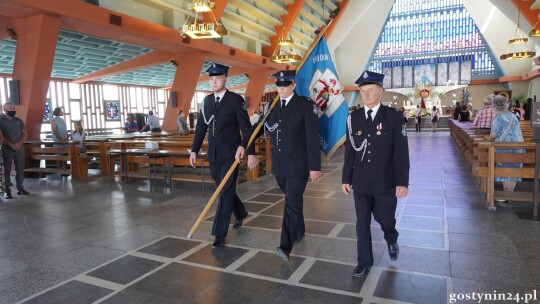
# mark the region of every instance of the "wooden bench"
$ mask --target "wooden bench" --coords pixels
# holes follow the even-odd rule
[[[25,141],[25,172],[35,172],[45,174],[62,174],[71,175],[73,179],[80,179],[88,176],[88,172],[89,158],[79,156],[76,149],[76,143],[72,141],[61,142],[43,141]],[[52,161],[57,162],[70,162],[70,168],[60,168],[47,166],[47,163]],[[64,147],[55,147],[54,144],[63,144],[67,145]],[[44,166],[41,165],[43,160]]]
[[[480,142],[479,145],[480,154],[483,154],[482,150],[487,151],[487,160],[479,163],[475,170],[475,176],[482,178],[482,182],[481,189],[485,196],[489,209],[495,210],[494,200],[503,200],[533,202],[533,192],[513,192],[495,191],[495,177],[512,177],[526,179],[534,179],[535,151],[536,147],[535,143],[530,142],[516,143],[506,143]],[[496,167],[496,163],[519,163],[523,164],[523,168],[510,168]],[[496,152],[500,148],[522,149],[526,153],[512,153]]]
[[[534,167],[535,147],[534,143],[529,142],[533,132],[530,126],[530,122],[524,121],[520,121],[520,125],[525,142],[519,143],[508,143],[492,142],[485,139],[485,135],[478,135],[473,125],[469,123],[462,123],[450,120],[449,125],[452,136],[456,142],[459,150],[468,165],[480,188],[485,197],[488,209],[495,210],[494,200],[506,200],[515,201],[532,202],[532,192],[513,192],[495,191],[495,177],[515,177],[525,179],[530,179],[534,178]],[[498,162],[509,163],[522,163],[524,168],[509,168],[495,167]],[[497,152],[498,148],[524,149],[525,153],[509,153]]]

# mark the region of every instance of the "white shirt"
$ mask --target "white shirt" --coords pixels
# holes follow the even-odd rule
[[[372,118],[372,120],[374,120],[379,109],[381,105],[381,103],[379,103],[374,107],[370,109],[373,111],[371,116]],[[368,113],[367,113],[370,108],[366,106],[365,109],[366,107],[365,115],[367,121],[368,118]]]
[[[223,91],[218,95],[218,94],[214,92],[215,99],[216,101],[218,97],[219,99],[220,103],[223,98],[227,90],[225,90]]]
[[[159,118],[153,115],[149,115],[148,118],[147,124],[151,130],[155,128],[160,128]]]
[[[255,113],[256,114],[253,114],[250,118],[250,122],[253,126],[254,125],[259,121],[260,115]]]
[[[294,96],[294,92],[292,95],[286,98],[280,98],[280,106],[281,104],[281,100],[286,100],[285,105],[286,106],[287,106],[289,102],[292,98]]]

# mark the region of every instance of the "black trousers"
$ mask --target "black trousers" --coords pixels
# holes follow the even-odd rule
[[[355,192],[354,191],[355,206],[357,219],[356,226],[357,240],[358,264],[368,268],[372,266],[374,262],[372,248],[371,231],[370,222],[372,213],[375,220],[380,224],[383,231],[385,240],[389,244],[393,244],[397,242],[398,237],[398,233],[395,227],[396,223],[395,214],[397,203],[397,199],[394,192],[381,194],[366,194]]]
[[[416,131],[421,131],[422,123],[422,119],[423,118],[419,117],[418,116],[416,125],[415,128],[416,126]]]
[[[2,145],[2,157],[4,168],[4,172],[2,172],[4,175],[4,189],[1,190],[5,192],[10,191],[11,181],[11,177],[12,163],[15,163],[16,179],[15,177],[17,190],[23,189],[25,158],[25,146],[21,147],[18,151],[15,151],[7,145]]]
[[[281,234],[280,247],[290,252],[297,237],[305,233],[305,226],[303,214],[303,196],[308,180],[308,176],[286,177],[282,177],[276,176],[276,180],[280,188],[285,193],[285,202],[282,226]]]
[[[236,218],[242,218],[246,211],[245,207],[239,198],[236,193],[236,187],[238,175],[238,166],[227,182],[223,189],[219,198],[219,202],[217,206],[216,213],[212,229],[212,235],[219,237],[226,237],[227,234],[232,213],[234,213]],[[211,174],[217,186],[221,183],[221,181],[225,176],[235,160],[233,159],[221,160],[210,161],[210,166]]]

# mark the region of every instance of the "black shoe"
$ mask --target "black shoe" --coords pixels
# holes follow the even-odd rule
[[[4,193],[4,198],[8,199],[12,199],[13,197],[11,193],[11,191],[8,191]]]
[[[243,223],[243,219],[247,218],[248,214],[248,211],[246,211],[242,218],[238,219],[237,218],[234,224],[233,223],[233,228],[237,229],[241,227]]]
[[[288,261],[289,259],[289,255],[290,255],[288,251],[280,247],[277,247],[275,252],[277,256],[278,256],[285,261]]]
[[[18,189],[17,192],[18,195],[30,195],[30,193],[24,189]]]
[[[295,241],[295,242],[299,242],[304,238],[304,234],[299,234],[301,235],[298,235]]]
[[[212,242],[212,246],[213,248],[220,247],[224,247],[225,243],[224,242],[224,238],[222,237],[216,237],[213,243]]]
[[[388,249],[389,255],[391,260],[394,261],[398,259],[399,251],[399,247],[397,243],[393,243],[395,244],[388,245]]]
[[[361,278],[365,276],[369,273],[370,268],[365,267],[360,265],[358,265],[354,268],[352,276],[356,278]]]

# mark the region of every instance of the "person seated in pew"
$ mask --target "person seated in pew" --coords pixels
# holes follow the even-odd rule
[[[71,136],[71,140],[77,142],[76,146],[77,152],[79,155],[84,154],[86,153],[86,149],[85,144],[86,133],[83,128],[82,122],[80,121],[75,121],[73,122],[74,126],[74,131],[72,131]]]
[[[518,119],[514,114],[509,111],[508,107],[509,103],[508,99],[500,95],[498,95],[493,98],[493,107],[496,114],[492,122],[490,135],[487,136],[487,139],[495,142],[524,142],[523,137]],[[504,191],[513,192],[517,181],[521,181],[521,178],[503,177],[495,177],[495,182],[502,182],[503,184]],[[523,163],[497,163],[495,167],[512,168],[523,168]],[[500,148],[495,150],[498,153],[524,153],[523,149]]]
[[[153,111],[149,111],[148,116],[147,124],[139,131],[140,133],[145,132],[149,130],[152,132],[161,132],[161,129],[158,116],[154,116],[154,115]]]
[[[189,134],[190,130],[189,131],[189,127],[185,119],[185,112],[184,114],[183,110],[179,110],[178,113],[178,117],[177,121],[178,131],[180,134],[180,135],[184,135]]]
[[[125,133],[130,133],[138,131],[138,126],[137,122],[133,120],[133,116],[130,114],[128,114],[126,118],[126,123],[125,121],[124,129]]]

